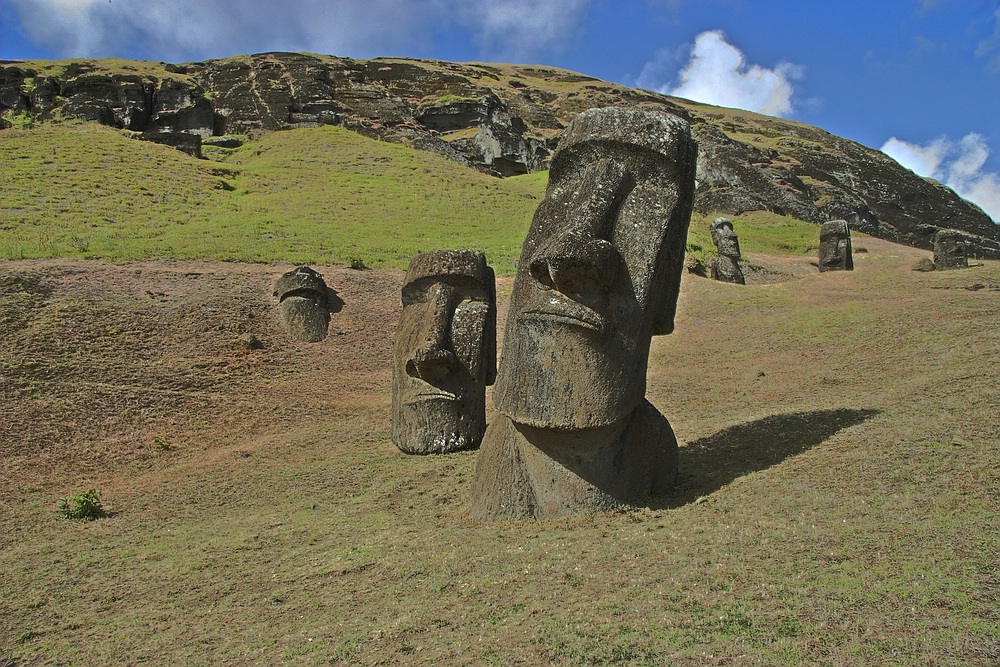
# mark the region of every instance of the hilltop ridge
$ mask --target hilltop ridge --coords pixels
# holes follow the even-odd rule
[[[659,105],[688,119],[700,147],[695,208],[700,213],[738,214],[764,210],[814,223],[842,217],[855,230],[916,247],[929,248],[932,235],[941,227],[966,231],[974,255],[1000,259],[1000,228],[981,209],[935,181],[919,177],[879,151],[801,123],[671,97],[552,67],[389,58],[362,60],[301,53],[266,53],[193,63],[175,64],[118,60],[0,61],[0,123],[9,127],[69,118],[92,120],[123,129],[188,140],[218,142],[217,137],[326,125],[342,126],[366,136],[433,151],[462,164],[502,177],[544,170],[562,131],[575,114],[591,107],[617,105]]]

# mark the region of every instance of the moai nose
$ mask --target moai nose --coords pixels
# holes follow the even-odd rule
[[[429,383],[433,383],[453,372],[458,367],[458,360],[448,343],[449,339],[451,316],[451,290],[447,285],[438,284],[432,287],[428,299],[427,328],[425,329],[423,342],[419,345],[406,365],[406,373],[412,377],[417,377]]]
[[[543,289],[554,289],[570,297],[607,294],[617,279],[619,256],[617,250],[609,241],[599,238],[586,238],[581,235],[570,233],[562,236],[531,262],[529,269],[531,274]]]

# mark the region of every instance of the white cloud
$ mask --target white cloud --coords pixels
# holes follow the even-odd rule
[[[770,115],[787,116],[793,111],[793,81],[804,76],[804,67],[781,61],[774,69],[748,64],[744,53],[726,41],[725,34],[717,30],[702,33],[697,36],[687,64],[679,73],[677,85],[649,86],[650,81],[656,77],[674,57],[665,52],[647,64],[639,78],[640,84],[667,94],[710,104],[744,109]]]
[[[506,0],[494,2],[471,1],[458,3],[463,5],[460,15],[465,24],[472,28],[483,53],[490,57],[503,60],[530,58],[534,54],[549,50],[556,50],[577,32],[591,4],[591,0]]]
[[[118,54],[178,61],[274,50],[308,51],[357,57],[392,56],[429,44],[435,31],[455,27],[472,32],[481,50],[480,57],[527,58],[542,52],[558,50],[574,37],[593,0],[508,0],[492,3],[469,0],[290,0],[278,3],[267,0],[53,0],[7,0],[17,10],[23,29],[32,41],[55,51],[59,57],[101,57]]]
[[[983,170],[990,152],[986,138],[973,131],[957,142],[943,136],[923,145],[907,143],[892,136],[880,149],[905,167],[921,176],[933,178],[952,188],[962,197],[977,204],[996,222],[1000,222],[1000,174]]]

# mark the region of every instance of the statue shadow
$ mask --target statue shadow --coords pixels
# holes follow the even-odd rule
[[[327,287],[326,290],[326,305],[327,309],[330,314],[337,314],[344,308],[345,303],[334,289]]]
[[[739,477],[774,466],[791,457],[802,453],[823,442],[841,430],[865,422],[881,412],[874,409],[849,409],[845,408],[769,416],[755,421],[729,427],[710,436],[690,442],[679,450],[679,478],[677,486],[671,494],[652,499],[648,506],[654,509],[672,509],[688,504],[721,488]]]

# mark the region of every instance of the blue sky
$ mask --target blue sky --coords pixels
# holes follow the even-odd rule
[[[0,59],[114,56],[180,62],[272,50],[306,51],[352,57],[399,56],[546,64],[579,71],[602,79],[802,121],[889,153],[912,170],[946,183],[1000,219],[1000,0],[839,0],[835,2],[755,0],[283,0],[0,0]]]

